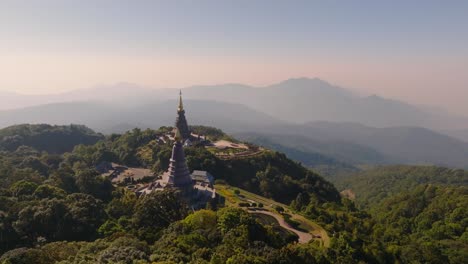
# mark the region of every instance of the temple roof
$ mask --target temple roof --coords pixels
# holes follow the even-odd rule
[[[174,143],[171,156],[170,161],[169,167],[167,171],[163,176],[163,180],[166,185],[167,186],[180,187],[184,187],[189,186],[193,184],[192,180],[186,161],[184,152],[183,147],[181,142],[176,140]]]

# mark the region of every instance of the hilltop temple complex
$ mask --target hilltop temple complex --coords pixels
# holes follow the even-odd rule
[[[165,135],[159,135],[157,139],[157,144],[165,145],[172,143],[172,150],[167,171],[159,175],[155,175],[150,169],[144,168],[132,168],[121,165],[108,162],[104,162],[97,167],[98,171],[105,177],[111,178],[112,182],[117,185],[123,185],[134,191],[139,195],[145,195],[152,192],[167,189],[174,189],[183,193],[193,208],[203,208],[207,202],[212,201],[216,198],[216,191],[214,187],[214,177],[209,172],[197,170],[190,172],[185,156],[184,147],[192,146],[192,142],[198,147],[204,147],[214,154],[218,159],[222,160],[243,159],[261,155],[264,151],[262,147],[251,146],[244,143],[232,141],[228,138],[222,138],[212,143],[206,136],[193,133],[188,125],[182,98],[182,93],[179,91],[179,100],[177,109],[177,113],[174,130],[169,130]]]
[[[147,168],[134,168],[110,162],[103,162],[96,166],[96,168],[102,176],[110,178],[113,184],[124,186],[129,189],[134,191],[139,195],[143,195],[155,191],[171,188],[183,191],[193,198],[193,194],[215,197],[216,193],[214,187],[214,177],[209,172],[196,170],[190,172],[186,162],[184,148],[196,144],[197,147],[204,147],[221,160],[246,159],[262,154],[265,150],[263,148],[235,141],[229,138],[219,138],[213,142],[204,135],[193,133],[188,125],[182,98],[182,93],[179,91],[179,100],[177,110],[177,114],[174,128],[165,132],[156,139],[156,144],[165,145],[172,143],[172,150],[167,171],[160,175],[153,174],[155,173]]]
[[[187,165],[184,151],[184,147],[188,141],[190,141],[191,134],[185,116],[185,111],[183,107],[181,92],[179,98],[179,104],[177,113],[176,124],[174,131],[174,140],[168,170],[155,180],[143,188],[137,190],[137,194],[144,195],[156,191],[160,191],[166,189],[174,189],[180,191],[187,199],[193,208],[203,208],[206,204],[208,202],[216,197],[216,192],[214,188],[214,177],[209,173],[205,171],[195,171],[191,174]]]

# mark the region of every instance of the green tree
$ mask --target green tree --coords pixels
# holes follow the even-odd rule
[[[179,193],[171,190],[165,190],[160,192],[152,192],[139,199],[135,209],[133,220],[134,225],[140,237],[150,241],[155,239],[157,232],[171,224],[172,222],[183,219],[188,214],[188,209],[186,204],[182,199]]]
[[[38,186],[36,183],[30,182],[23,180],[22,180],[13,184],[10,188],[10,190],[13,196],[17,197],[27,195],[32,195]]]

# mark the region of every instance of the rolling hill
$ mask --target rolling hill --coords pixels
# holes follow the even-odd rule
[[[80,144],[91,145],[104,138],[104,136],[96,133],[87,127],[81,125],[55,126],[44,124],[35,125],[23,124],[0,129],[0,150],[15,151],[18,147],[23,146],[31,147],[39,151],[45,151],[54,154],[60,154],[66,152],[72,151],[75,146]]]

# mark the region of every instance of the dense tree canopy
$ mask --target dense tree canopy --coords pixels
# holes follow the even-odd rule
[[[113,185],[96,171],[96,166],[105,161],[149,168],[157,172],[166,171],[172,147],[165,134],[172,128],[164,127],[158,130],[145,130],[135,129],[122,135],[110,135],[91,145],[80,140],[69,143],[74,146],[73,151],[62,154],[56,149],[49,153],[33,144],[4,148],[0,156],[0,263],[253,263],[461,263],[467,259],[467,196],[465,171],[431,167],[410,167],[402,166],[377,168],[349,178],[339,184],[340,188],[349,188],[356,192],[358,207],[349,199],[341,198],[336,188],[317,174],[307,169],[278,152],[268,151],[248,159],[222,160],[200,145],[185,148],[187,161],[191,170],[207,170],[226,183],[290,205],[289,210],[293,210],[316,222],[326,229],[331,239],[330,248],[319,243],[297,244],[295,235],[257,219],[243,210],[229,207],[193,212],[177,192],[171,191],[157,192],[139,198],[133,191]],[[45,131],[62,129],[55,127],[26,127],[17,127],[19,136],[34,135],[35,140],[42,141],[50,139],[39,135]],[[230,138],[216,128],[194,127],[198,133],[214,138]],[[15,131],[11,129],[3,137],[15,137]]]
[[[393,166],[382,166],[351,175],[346,176],[335,180],[334,183],[341,189],[351,189],[356,195],[356,203],[363,208],[367,206],[371,207],[383,199],[394,195],[404,191],[409,191],[422,184],[436,184],[457,186],[462,185],[464,186],[468,185],[468,172],[460,169],[455,169],[432,166],[420,166],[397,165]]]
[[[25,125],[17,125],[5,128],[0,130],[0,150],[14,151],[21,146],[29,146],[40,151],[46,151],[50,153],[63,153],[72,150],[75,145],[84,144],[93,144],[104,137],[103,136],[84,126],[79,125],[59,126],[53,126],[45,124],[33,125],[23,124]]]

